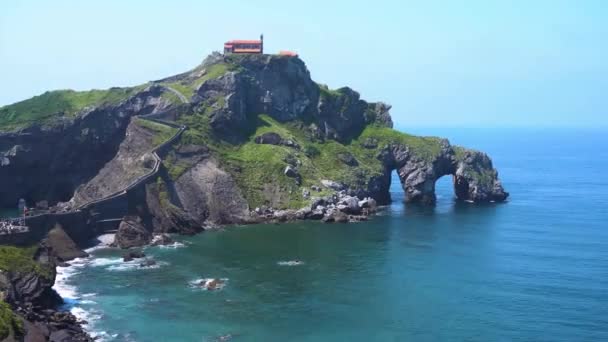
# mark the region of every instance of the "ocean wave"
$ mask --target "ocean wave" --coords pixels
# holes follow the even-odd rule
[[[111,247],[111,245],[114,241],[115,237],[115,234],[111,233],[113,234],[105,234],[98,236],[95,240],[96,244],[95,246],[85,250],[85,252],[90,253],[91,253],[96,250],[107,248]]]
[[[103,267],[115,265],[123,263],[123,259],[119,257],[115,257],[117,258],[95,258],[90,261],[89,265],[92,267]]]
[[[80,258],[72,260],[69,266],[65,267],[57,267],[57,276],[53,287],[58,294],[63,298],[65,303],[62,309],[71,313],[79,320],[83,322],[83,327],[91,336],[99,341],[112,341],[117,335],[110,335],[103,331],[97,331],[95,328],[95,322],[100,320],[104,317],[102,313],[89,307],[98,303],[90,299],[96,296],[96,293],[91,293],[79,294],[76,286],[70,283],[70,278],[80,273],[82,268],[93,263],[94,259],[88,258]]]
[[[160,245],[157,247],[164,249],[174,249],[186,247],[186,244],[179,242],[174,242],[174,243],[166,245]]]
[[[292,260],[288,261],[281,261],[277,262],[278,265],[283,266],[299,266],[304,264],[304,262],[303,261],[295,260]]]
[[[146,269],[157,269],[163,266],[169,265],[165,262],[156,262],[155,264],[147,266],[142,266],[141,264],[146,259],[135,259],[135,260],[127,262],[122,261],[117,264],[113,264],[105,268],[110,271],[128,271]]]
[[[189,286],[194,289],[197,289],[205,291],[209,291],[208,287],[212,281],[220,279],[218,280],[222,281],[216,286],[215,291],[220,290],[222,290],[226,285],[229,279],[227,278],[200,278],[189,282]]]

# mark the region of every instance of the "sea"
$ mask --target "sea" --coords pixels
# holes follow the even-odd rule
[[[454,143],[485,151],[492,157],[506,190],[511,194],[507,203],[483,205],[455,202],[450,177],[444,177],[437,181],[438,202],[433,208],[404,204],[400,183],[394,175],[391,188],[392,203],[367,222],[348,224],[328,224],[309,222],[228,227],[190,237],[176,237],[176,244],[164,247],[147,247],[144,252],[158,264],[141,268],[139,261],[122,263],[120,251],[103,246],[111,237],[100,237],[101,244],[90,250],[91,257],[74,261],[70,267],[61,268],[55,288],[66,300],[65,308],[88,322],[86,328],[102,341],[503,341],[608,341],[608,174],[608,131],[597,129],[553,129],[513,128],[489,129],[428,129],[411,129],[414,133],[447,137]],[[223,288],[213,291],[202,290],[197,284],[211,278],[223,279]]]

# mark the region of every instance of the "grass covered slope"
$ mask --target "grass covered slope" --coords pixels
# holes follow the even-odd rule
[[[17,333],[23,333],[23,324],[21,320],[15,315],[8,304],[0,300],[0,340],[2,340]]]
[[[134,94],[142,88],[140,87],[132,87],[130,88],[112,88],[105,90],[95,90],[85,91],[63,90],[49,91],[26,100],[2,107],[0,107],[0,131],[8,131],[25,127],[35,124],[45,124],[50,122],[54,119],[65,117],[73,117],[80,111],[88,107],[98,106],[108,104],[116,104]]]
[[[135,124],[139,126],[148,130],[153,136],[153,142],[154,147],[158,147],[173,137],[179,130],[179,129],[160,123],[140,118],[135,118]]]
[[[21,248],[9,246],[0,246],[0,271],[15,273],[25,273],[34,271],[39,274],[44,275],[48,274],[49,270],[45,268],[35,261],[34,256],[38,247],[25,248]]]
[[[303,122],[280,122],[264,114],[258,115],[252,130],[241,143],[232,143],[215,136],[204,113],[182,117],[182,122],[188,125],[189,129],[185,132],[180,144],[185,145],[206,145],[223,168],[233,176],[251,208],[267,205],[279,209],[304,207],[311,200],[303,196],[303,189],[309,189],[313,186],[321,186],[321,180],[331,180],[349,185],[365,188],[370,179],[384,175],[385,171],[384,165],[378,157],[380,150],[392,144],[401,144],[407,146],[421,158],[431,160],[439,154],[441,149],[440,139],[431,137],[419,137],[401,133],[390,128],[378,125],[368,125],[359,136],[346,143],[330,140],[320,140],[312,138],[304,128]],[[182,162],[174,155],[169,155],[164,162],[168,169],[171,177],[176,180],[192,165]],[[255,142],[255,138],[266,133],[277,133],[285,140],[290,140],[298,144],[299,148],[282,145],[260,144]],[[284,173],[286,165],[293,165],[301,176],[301,184]],[[353,156],[357,165],[348,165],[342,160],[344,156]],[[314,196],[330,195],[333,191],[322,187],[322,192],[314,192]],[[377,147],[371,148],[363,146],[372,139]]]

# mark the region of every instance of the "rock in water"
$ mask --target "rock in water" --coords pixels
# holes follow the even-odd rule
[[[154,266],[158,264],[157,263],[154,259],[147,259],[142,262],[141,262],[139,266],[143,268],[148,267]]]
[[[139,217],[126,216],[120,224],[115,237],[115,244],[119,247],[125,249],[136,247],[140,247],[149,244],[152,238],[151,233],[145,229]]]
[[[145,253],[144,253],[140,251],[130,251],[123,255],[123,261],[126,262],[133,261],[134,259],[138,259],[146,257]]]
[[[159,234],[154,236],[151,242],[152,247],[153,246],[164,246],[172,244],[175,242],[168,234]]]

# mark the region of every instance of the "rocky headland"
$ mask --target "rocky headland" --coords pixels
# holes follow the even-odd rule
[[[79,250],[69,238],[65,240],[54,238],[47,238],[35,247],[23,248],[8,246],[0,246],[0,341],[55,341],[59,342],[78,341],[94,341],[83,329],[81,325],[87,323],[79,320],[73,314],[57,309],[63,302],[62,298],[53,290],[56,274],[56,266],[76,256],[80,256],[83,252]],[[56,228],[51,235],[64,234],[61,228]],[[61,246],[57,251],[53,246]]]
[[[27,221],[30,231],[23,239],[0,234],[2,242],[27,246],[43,243],[30,258],[37,265],[27,272],[16,272],[0,264],[2,292],[5,300],[25,325],[9,323],[10,336],[24,336],[38,330],[46,338],[69,331],[82,338],[72,317],[54,312],[53,308],[59,300],[48,291],[54,280],[54,265],[83,255],[80,250],[91,237],[107,231],[117,231],[115,244],[122,248],[133,248],[168,239],[166,233],[194,234],[220,225],[309,219],[330,222],[363,221],[380,206],[390,202],[389,189],[392,171],[396,171],[403,187],[407,202],[433,206],[435,199],[435,182],[442,176],[452,176],[457,200],[477,203],[506,201],[507,196],[489,157],[485,153],[450,144],[445,138],[415,136],[393,130],[388,104],[365,102],[357,92],[347,87],[334,90],[313,81],[304,62],[297,57],[270,55],[223,55],[215,52],[193,70],[136,87],[78,92],[69,90],[51,91],[27,100],[0,108],[0,206],[13,208],[21,197],[34,206]]]

